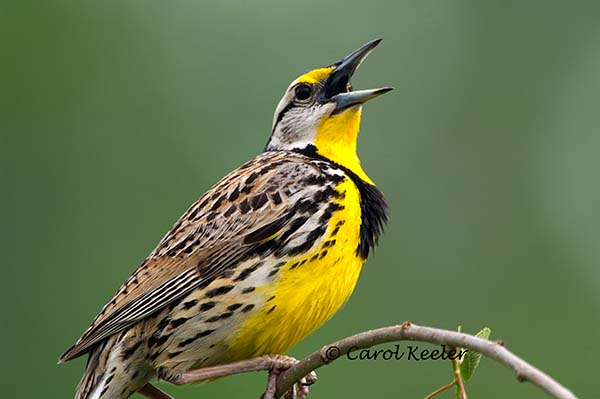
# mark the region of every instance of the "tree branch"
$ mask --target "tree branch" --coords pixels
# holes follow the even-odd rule
[[[280,397],[296,382],[314,370],[331,362],[353,350],[367,348],[383,343],[407,340],[431,343],[439,345],[443,344],[458,348],[467,348],[495,360],[515,372],[517,379],[521,382],[528,381],[535,385],[552,397],[559,399],[577,399],[573,393],[546,374],[512,353],[504,347],[502,343],[487,340],[463,333],[416,325],[407,321],[401,325],[386,327],[357,334],[343,339],[324,347],[308,356],[292,367],[280,374],[277,379],[277,389],[276,396]]]

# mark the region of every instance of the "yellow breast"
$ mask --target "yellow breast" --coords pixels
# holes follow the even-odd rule
[[[321,325],[336,313],[349,297],[355,287],[364,260],[356,255],[360,229],[361,217],[358,189],[350,179],[346,179],[337,186],[337,191],[346,194],[335,201],[344,207],[335,212],[329,221],[327,232],[313,250],[290,261],[283,267],[277,279],[271,285],[257,288],[257,295],[264,295],[265,304],[263,310],[250,315],[240,326],[236,334],[232,335],[228,343],[233,358],[247,358],[272,353],[283,353]]]

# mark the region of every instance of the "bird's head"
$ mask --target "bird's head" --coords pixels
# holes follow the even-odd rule
[[[278,105],[274,115],[272,133],[265,150],[291,150],[303,152],[315,152],[351,170],[365,180],[371,182],[361,169],[356,150],[356,142],[360,125],[362,104],[393,89],[389,87],[354,91],[350,83],[351,77],[365,58],[382,40],[378,39],[367,43],[339,61],[329,66],[313,70],[302,75],[291,83]]]

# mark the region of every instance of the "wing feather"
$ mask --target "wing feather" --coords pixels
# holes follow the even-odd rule
[[[254,249],[277,236],[287,226],[294,214],[293,204],[313,195],[309,187],[297,185],[299,179],[322,174],[322,170],[308,162],[301,156],[294,157],[287,153],[272,152],[263,154],[227,175],[196,202],[177,222],[147,259],[140,265],[106,305],[79,340],[60,357],[60,363],[80,356],[99,342],[147,317],[198,287],[210,281],[245,257]],[[288,197],[286,202],[281,197]]]

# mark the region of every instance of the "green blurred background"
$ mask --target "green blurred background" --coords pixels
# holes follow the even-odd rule
[[[70,398],[83,371],[84,358],[56,367],[57,356],[81,334],[96,313],[184,210],[222,176],[262,150],[269,134],[273,110],[288,83],[303,71],[330,63],[372,38],[385,38],[352,81],[357,89],[389,84],[397,90],[365,106],[359,147],[363,165],[389,199],[392,219],[380,246],[366,266],[351,301],[330,322],[290,351],[299,358],[324,344],[359,331],[409,320],[423,324],[475,332],[486,324],[515,351],[585,397],[597,396],[598,338],[600,330],[600,180],[600,2],[368,1],[261,1],[257,2],[119,1],[1,1],[0,128],[2,135],[2,195],[4,263],[1,378],[4,398]],[[363,362],[342,360],[319,371],[320,382],[312,388],[313,398],[422,397],[452,379],[446,362]],[[518,384],[509,371],[486,359],[468,389],[471,398],[544,398],[532,385]],[[162,386],[178,398],[257,398],[265,386],[264,372],[192,387]]]

